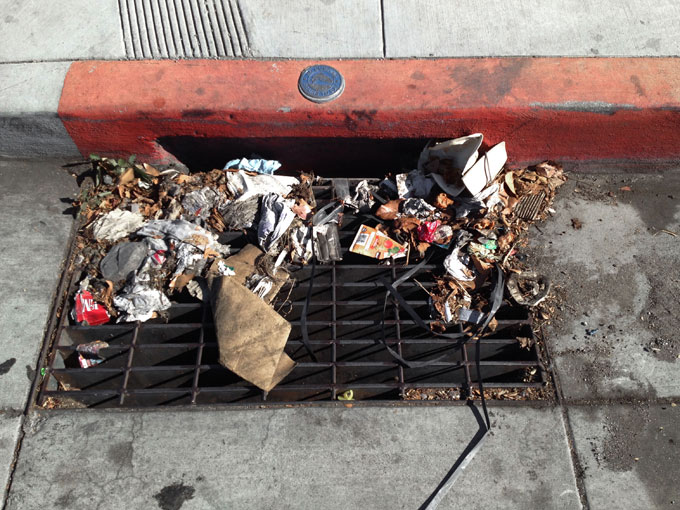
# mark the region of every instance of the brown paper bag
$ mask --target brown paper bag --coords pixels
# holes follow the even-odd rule
[[[283,352],[292,326],[270,306],[230,276],[214,278],[211,295],[213,312],[220,356],[219,362],[239,376],[266,391],[272,390],[297,364]]]

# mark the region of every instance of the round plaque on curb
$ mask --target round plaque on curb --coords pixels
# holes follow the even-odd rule
[[[334,100],[341,95],[345,87],[344,77],[334,68],[326,65],[314,65],[304,69],[299,76],[298,87],[301,94],[308,100],[318,103],[323,103]]]

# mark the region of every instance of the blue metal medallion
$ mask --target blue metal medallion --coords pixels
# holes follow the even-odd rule
[[[326,65],[314,65],[304,69],[300,75],[298,86],[300,93],[307,99],[314,102],[321,103],[327,102],[335,99],[341,95],[344,90],[345,85],[343,76],[334,68]]]

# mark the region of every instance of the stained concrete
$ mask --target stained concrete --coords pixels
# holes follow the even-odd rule
[[[14,458],[15,450],[19,435],[22,418],[18,413],[6,412],[0,412],[0,487],[5,487],[8,482]],[[4,504],[6,494],[4,489],[0,495],[0,506],[1,508]]]
[[[421,505],[438,484],[478,429],[476,418],[467,407],[431,408],[353,408],[306,408],[269,410],[185,412],[81,412],[35,413],[28,424],[7,507],[13,509],[67,508],[71,509],[164,508],[200,509],[217,508],[260,509],[264,508],[329,509],[365,508],[378,509],[415,509]],[[492,409],[493,433],[439,508],[497,508],[501,500],[503,508],[580,509],[561,413],[555,409],[497,408]]]
[[[680,341],[677,336],[677,318],[680,314],[680,277],[677,271],[680,261],[680,227],[680,173],[674,168],[665,173],[651,175],[609,174],[592,175],[571,174],[569,182],[561,189],[554,205],[555,213],[547,222],[531,232],[532,244],[531,263],[552,279],[557,297],[556,320],[545,330],[564,395],[568,399],[599,401],[603,399],[643,399],[680,396],[680,383],[677,374],[680,363]],[[582,225],[578,230],[572,226],[572,219],[578,219]]]
[[[312,58],[379,58],[383,56],[380,0],[298,0],[294,2],[273,2],[266,0],[248,0],[240,2],[251,55],[257,57]]]
[[[0,160],[0,261],[0,351],[0,409],[23,410],[35,372],[37,358],[57,281],[60,275],[63,258],[73,220],[71,216],[63,214],[76,190],[75,180],[55,161],[32,162],[7,160]]]
[[[64,81],[70,62],[52,62],[50,63],[15,64],[0,64],[0,156],[19,157],[42,157],[46,158],[79,156],[78,151],[57,115],[57,111]]]
[[[584,481],[591,510],[601,510],[613,508],[624,508],[628,510],[675,509],[680,505],[680,465],[678,461],[680,444],[680,406],[642,402],[634,405],[595,406],[591,407],[576,406],[569,409],[569,418],[574,434],[574,443],[584,471]]]
[[[523,0],[510,2],[502,0],[474,1],[420,0],[416,1],[384,0],[384,20],[387,57],[559,56],[674,56],[680,54],[680,41],[677,36],[680,29],[680,5],[672,0],[647,1],[627,0],[610,0],[593,3],[580,0],[564,0],[547,2],[540,0]]]
[[[58,2],[47,2],[39,0],[1,0],[0,5],[0,62],[17,62],[92,59],[125,59],[125,53],[117,0],[62,0]]]

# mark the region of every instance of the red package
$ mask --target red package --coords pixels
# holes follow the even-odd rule
[[[158,250],[152,255],[152,259],[156,264],[161,265],[165,262],[166,258],[165,253],[167,252],[164,250]]]
[[[418,239],[424,242],[432,243],[434,240],[435,234],[437,230],[441,223],[438,219],[433,221],[428,221],[422,222],[419,226],[417,231],[418,235]]]
[[[110,317],[106,309],[95,302],[91,292],[84,290],[77,293],[75,297],[75,303],[76,321],[79,323],[87,323],[87,325],[93,326],[103,324],[109,321]]]

